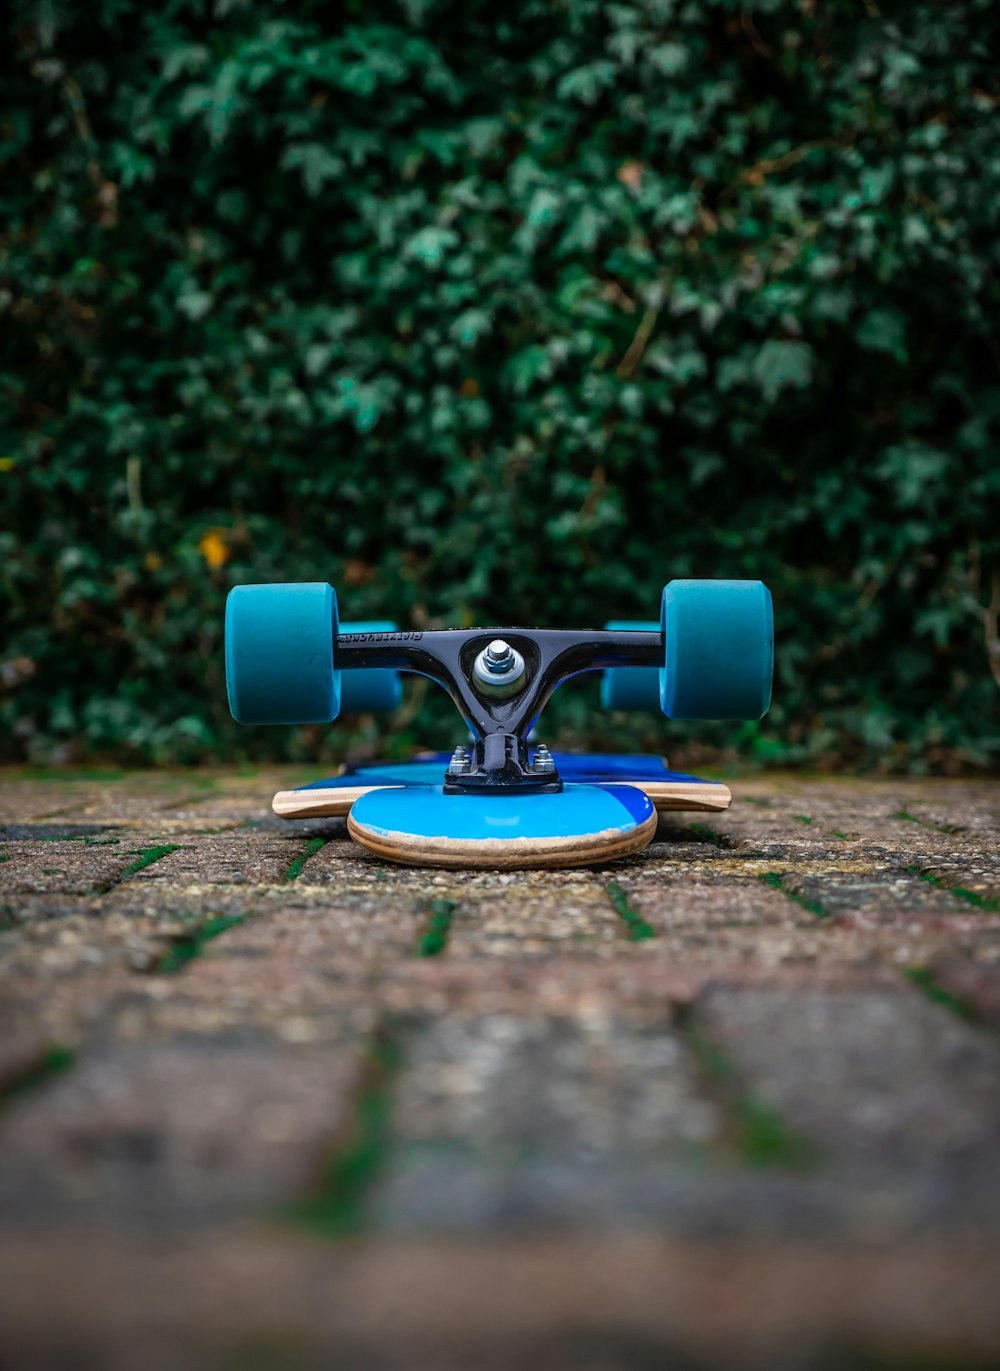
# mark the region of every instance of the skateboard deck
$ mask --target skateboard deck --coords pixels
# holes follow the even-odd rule
[[[271,805],[278,816],[287,819],[347,816],[350,835],[367,850],[401,863],[431,866],[564,866],[608,861],[643,847],[653,836],[659,811],[724,811],[732,800],[725,784],[670,771],[661,757],[555,753],[554,758],[565,789],[557,794],[446,795],[440,782],[450,754],[421,754],[407,762],[385,762],[345,769],[340,775],[276,794]]]

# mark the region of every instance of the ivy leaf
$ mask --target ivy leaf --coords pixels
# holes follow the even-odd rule
[[[576,99],[587,105],[595,104],[600,96],[613,82],[615,71],[614,65],[608,61],[598,61],[569,72],[558,84],[557,93],[560,98]]]
[[[485,336],[492,330],[492,317],[487,311],[477,308],[473,308],[462,312],[450,328],[450,335],[454,338],[469,345],[474,345],[480,338]]]
[[[185,290],[177,299],[177,310],[191,321],[197,321],[201,319],[211,310],[213,303],[213,295],[209,292],[192,287]]]
[[[681,73],[687,65],[688,59],[688,50],[683,46],[676,43],[665,43],[653,47],[649,54],[650,63],[657,71],[666,76],[675,76]]]
[[[785,389],[801,389],[807,387],[812,379],[815,359],[813,349],[807,344],[800,342],[771,340],[761,348],[752,364],[751,373],[766,399],[772,402]]]
[[[905,343],[905,321],[899,313],[893,310],[877,309],[869,312],[865,317],[858,328],[855,335],[860,346],[869,350],[889,353],[899,364],[904,364],[908,358]]]
[[[596,245],[604,222],[603,216],[590,204],[586,204],[570,216],[570,223],[559,244],[560,254],[569,254],[578,250],[588,251]]]
[[[877,467],[878,474],[892,487],[897,504],[904,508],[915,508],[924,506],[930,498],[935,487],[940,486],[948,468],[949,459],[947,454],[922,442],[912,441],[888,447],[883,453]]]
[[[345,165],[341,158],[332,155],[324,145],[314,142],[288,145],[281,159],[281,167],[288,169],[299,169],[308,195],[315,197],[321,193],[327,182],[339,179],[345,171]]]
[[[438,226],[429,225],[414,234],[406,243],[403,250],[404,257],[421,262],[428,266],[437,267],[442,264],[449,250],[459,244],[459,235],[450,229]]]
[[[519,394],[525,394],[538,379],[546,379],[552,375],[552,361],[545,348],[538,346],[532,346],[518,353],[511,359],[508,368],[514,391]]]

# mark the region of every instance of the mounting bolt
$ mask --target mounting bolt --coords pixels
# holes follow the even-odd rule
[[[544,744],[539,744],[536,749],[534,760],[534,770],[539,773],[548,774],[555,771],[555,761],[548,749]]]
[[[453,774],[467,774],[471,769],[471,762],[469,754],[465,746],[459,745],[454,750],[448,770]]]

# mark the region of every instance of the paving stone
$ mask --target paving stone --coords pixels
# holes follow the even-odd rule
[[[980,851],[971,856],[963,854],[921,860],[912,870],[919,872],[924,879],[939,883],[949,888],[959,887],[962,891],[970,893],[1000,911],[1000,852],[991,849],[985,852]]]
[[[165,931],[158,938],[127,935],[103,945],[64,935],[54,946],[26,947],[0,971],[0,1036],[34,1037],[75,1046],[90,1040],[142,1041],[255,1035],[292,1043],[340,1040],[348,1028],[355,1039],[373,1031],[379,999],[374,978],[378,963],[368,948],[363,955],[341,951],[327,961],[300,948],[299,955],[287,955],[287,948],[260,956],[257,948],[224,956],[223,943],[243,931],[236,926],[205,946],[200,956],[168,975],[156,974],[155,966],[175,944]]]
[[[141,993],[141,980],[120,965],[111,967],[98,963],[88,967],[80,966],[72,977],[53,977],[40,970],[31,976],[9,975],[0,980],[0,1036],[15,1040],[21,1039],[74,1048],[87,1036],[106,1036],[113,1032],[119,1006],[134,993]]]
[[[105,779],[68,774],[68,780],[56,775],[46,783],[49,799],[45,813],[35,815],[53,822],[66,821],[77,823],[98,821],[149,826],[158,822],[157,815],[159,810],[170,805],[192,790],[192,783],[185,773],[150,771],[135,771],[108,775]],[[27,816],[17,814],[13,805],[0,811],[0,815],[15,822]]]
[[[209,920],[245,918],[253,909],[260,893],[249,887],[175,887],[126,882],[102,897],[42,896],[19,896],[9,904],[13,926],[0,934],[0,979],[58,977],[89,973],[95,966],[123,964],[141,971],[151,970],[177,940],[188,940]]]
[[[714,874],[710,865],[689,871],[657,873],[655,877],[623,875],[618,882],[625,892],[630,906],[658,932],[688,928],[704,929],[719,926],[746,925],[757,927],[762,925],[781,926],[799,924],[812,927],[813,921],[806,911],[791,904],[781,891],[767,886],[758,878]]]
[[[115,1050],[89,1057],[73,1070],[9,1111],[0,1131],[5,1162],[0,1172],[0,1212],[7,1222],[82,1221],[128,1227],[156,1220],[173,1224],[204,1222],[235,1213],[256,1215],[281,1201],[291,1201],[309,1185],[337,1131],[342,1128],[357,1074],[357,1055],[256,1046],[253,1050],[201,1044]]]
[[[856,820],[849,830],[838,828],[824,829],[815,823],[809,826],[744,820],[725,822],[724,817],[712,818],[713,829],[733,850],[776,861],[827,857],[831,860],[855,857],[875,860],[889,858],[899,865],[925,858],[973,850],[970,842],[878,816],[864,822]]]
[[[360,883],[368,883],[387,878],[385,864],[372,854],[362,849],[346,836],[346,828],[338,825],[321,848],[310,856],[297,879],[305,886],[341,886]]]
[[[711,877],[759,877],[783,866],[805,867],[817,871],[866,873],[881,869],[893,874],[899,873],[899,864],[880,850],[875,855],[842,847],[837,849],[815,848],[806,853],[792,849],[784,843],[770,852],[756,847],[738,848],[720,848],[708,842],[688,843],[655,842],[646,849],[603,870],[603,882],[637,876],[653,878],[681,873]]]
[[[368,959],[341,959],[331,967],[315,966],[296,957],[241,958],[203,955],[176,976],[148,977],[111,1007],[105,1021],[118,1040],[141,1043],[156,1039],[172,1042],[210,1040],[245,1042],[270,1041],[297,1045],[349,1043],[358,1047],[377,1030],[379,1015],[378,982]]]
[[[817,824],[801,824],[791,815],[769,815],[763,818],[753,815],[725,813],[707,816],[698,824],[705,841],[712,834],[720,848],[734,850],[748,850],[758,853],[782,852],[808,854],[812,853],[838,855],[844,851],[844,841]]]
[[[886,785],[873,792],[872,787],[842,788],[839,793],[814,787],[748,807],[737,804],[725,814],[706,816],[704,827],[738,847],[755,847],[766,852],[782,848],[801,851],[825,847],[891,853],[897,856],[967,852],[993,827],[992,821],[976,830],[924,821],[913,811],[928,812],[921,803],[925,792]]]
[[[589,954],[612,948],[623,936],[623,927],[604,890],[595,884],[561,885],[556,899],[545,889],[522,895],[523,887],[511,887],[503,894],[464,897],[455,903],[448,945],[450,956],[482,955],[496,957],[559,953],[566,954]]]
[[[0,863],[0,903],[6,903],[15,895],[48,892],[84,894],[105,889],[121,878],[126,869],[137,860],[143,849],[157,846],[155,839],[130,833],[126,838],[108,837],[87,842],[55,837],[47,841],[6,841],[2,846],[4,861]]]
[[[718,846],[705,837],[695,837],[662,818],[653,841],[642,850],[618,860],[602,870],[603,880],[618,879],[621,875],[641,871],[648,874],[656,870],[706,864],[719,854]]]
[[[381,1371],[503,1371],[522,1364],[543,1371],[622,1371],[667,1366],[689,1371],[738,1366],[760,1371],[831,1371],[855,1367],[936,1365],[986,1371],[1000,1345],[995,1293],[1000,1271],[996,1258],[970,1246],[912,1245],[897,1253],[844,1245],[822,1253],[796,1243],[763,1251],[736,1244],[706,1246],[629,1234],[582,1244],[579,1239],[511,1238],[490,1243],[401,1241],[329,1248],[268,1234],[222,1234],[186,1239],[168,1233],[145,1245],[133,1237],[18,1238],[0,1249],[0,1309],[13,1364],[47,1368],[184,1368],[369,1366]]]
[[[231,884],[193,881],[177,882],[130,879],[118,885],[91,902],[91,909],[99,922],[110,922],[116,919],[153,920],[181,917],[186,921],[216,915],[230,916],[247,915],[262,905],[276,887],[270,884],[257,885],[240,882]]]
[[[665,932],[654,942],[642,943],[643,955],[661,957],[700,968],[704,977],[711,967],[719,980],[736,981],[749,972],[798,968],[816,973],[840,964],[866,968],[880,963],[902,969],[925,964],[949,948],[976,956],[984,935],[971,919],[963,919],[965,934],[950,925],[943,930],[914,921],[888,925],[856,924],[846,918],[841,921],[790,922],[780,927],[718,926],[699,930],[693,927]]]
[[[388,881],[394,889],[417,889],[431,891],[440,898],[449,894],[453,888],[464,885],[467,879],[474,879],[478,873],[447,872],[443,873],[417,868],[398,868],[388,865],[375,855],[363,849],[346,836],[346,828],[341,824],[329,837],[322,847],[309,858],[297,879],[299,885],[325,889],[364,888]]]
[[[690,1154],[699,1154],[722,1130],[718,1110],[699,1086],[697,1064],[668,1020],[631,1024],[598,1014],[566,1018],[519,1015],[464,1016],[451,1013],[406,1037],[401,1046],[406,1065],[391,1094],[394,1142],[385,1177],[373,1200],[374,1222],[388,1226],[445,1228],[560,1220],[584,1224],[606,1221],[609,1210],[623,1218],[641,1212],[651,1172],[658,1176]]]
[[[902,914],[913,918],[967,916],[970,909],[959,898],[907,872],[879,870],[864,874],[804,870],[780,871],[782,888],[816,906],[829,917],[891,918]]]
[[[283,881],[293,860],[307,853],[307,842],[300,838],[245,832],[228,832],[221,835],[189,836],[171,853],[137,873],[132,879],[143,884],[156,883],[177,885],[194,884],[252,885]]]
[[[907,808],[919,821],[942,828],[949,828],[961,835],[973,837],[977,840],[1000,841],[1000,791],[994,781],[985,781],[976,786],[967,786],[950,793],[946,786],[936,785],[925,795],[913,801]]]
[[[122,773],[112,780],[96,780],[73,772],[55,773],[45,780],[36,780],[14,771],[6,773],[0,792],[0,824],[18,824],[47,821],[55,823],[62,821],[87,822],[90,812],[99,812],[103,823],[114,821],[120,812],[126,819],[141,815],[141,809],[158,799],[166,803],[179,784],[169,773],[149,772]]]
[[[995,958],[1000,950],[1000,931],[995,925],[985,929],[974,915],[950,916],[946,922],[932,915],[923,919],[902,913],[891,924],[867,922],[850,928],[852,920],[846,917],[834,937],[838,940],[843,937],[859,950],[863,948],[868,955],[901,967],[906,974],[949,953],[976,962]]]
[[[370,960],[343,960],[325,970],[288,958],[244,959],[201,956],[174,975],[138,974],[121,962],[78,966],[73,977],[0,980],[0,1032],[5,1038],[63,1045],[74,1048],[111,1041],[137,1043],[211,1040],[240,1042],[311,1043],[362,1042],[376,1027],[380,1002]]]
[[[64,914],[61,918],[31,925],[16,939],[0,939],[0,986],[18,982],[44,987],[57,979],[89,976],[97,967],[130,966],[143,971],[165,953],[172,939],[189,927],[177,917],[138,927],[133,920],[104,922],[87,909],[81,914]]]
[[[0,1097],[9,1096],[36,1068],[50,1044],[43,1033],[24,1030],[18,1032],[0,1032]]]
[[[62,796],[54,792],[51,783],[30,781],[8,772],[5,785],[0,788],[0,825],[29,824],[45,820],[60,806]]]
[[[112,825],[105,823],[76,823],[54,820],[35,822],[0,822],[0,852],[4,842],[12,840],[31,842],[43,841],[54,838],[99,841],[129,835],[127,830],[121,825]]]
[[[863,960],[754,958],[747,956],[738,961],[707,942],[702,956],[675,955],[658,940],[620,947],[615,957],[565,959],[560,956],[497,959],[439,957],[401,961],[384,968],[370,991],[390,1013],[416,1017],[451,1012],[514,1015],[542,1013],[558,1017],[592,1012],[612,1016],[624,1008],[661,1014],[666,1006],[684,1011],[707,986],[765,985],[784,988],[899,986],[899,970],[867,957]]]
[[[388,890],[381,884],[334,893],[327,889],[317,889],[294,882],[285,887],[264,892],[255,906],[257,917],[209,948],[206,955],[225,958],[251,956],[299,959],[305,964],[327,964],[342,957],[375,959],[412,955],[419,935],[428,918],[430,902],[417,892]]]
[[[958,960],[947,953],[929,967],[933,983],[946,994],[955,998],[959,1005],[967,1005],[970,1015],[995,1028],[1000,1028],[1000,945],[994,943],[988,962],[972,960]]]
[[[695,1021],[735,1064],[750,1091],[773,1107],[818,1148],[834,1168],[857,1179],[875,1177],[886,1204],[901,1221],[1000,1226],[1000,1043],[959,1020],[955,1015],[912,992],[867,990],[796,993],[762,989],[709,990],[695,1005]]]
[[[176,796],[156,808],[157,821],[183,821],[191,828],[213,828],[221,826],[228,829],[238,824],[246,825],[261,821],[270,814],[270,798],[255,785],[251,788],[237,788],[216,785]]]
[[[69,892],[53,891],[41,895],[33,893],[8,893],[0,898],[0,957],[4,949],[17,946],[23,929],[27,926],[92,913],[99,907],[97,897]]]

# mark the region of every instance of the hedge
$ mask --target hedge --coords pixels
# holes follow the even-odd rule
[[[335,731],[241,730],[227,718],[221,655],[222,602],[232,583],[329,578],[348,618],[392,616],[411,626],[512,622],[575,626],[656,614],[661,585],[672,576],[763,577],[774,591],[780,645],[774,709],[761,725],[688,727],[600,716],[593,689],[565,692],[551,734],[595,743],[720,745],[760,759],[939,769],[987,766],[1000,755],[1000,530],[998,272],[1000,11],[982,0],[947,3],[623,0],[427,0],[267,3],[256,0],[13,0],[0,23],[4,103],[0,207],[2,580],[6,625],[0,663],[0,746],[6,759],[157,761],[319,755],[374,736],[370,720]],[[450,741],[456,726],[429,696],[408,705],[392,745]]]

